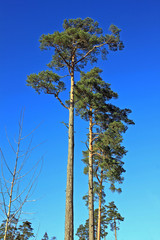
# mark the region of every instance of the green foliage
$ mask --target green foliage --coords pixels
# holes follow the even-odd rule
[[[110,34],[104,34],[97,22],[90,18],[81,19],[82,18],[64,20],[62,32],[57,31],[52,34],[45,35],[43,34],[40,39],[40,46],[41,50],[45,50],[53,48],[53,54],[51,62],[47,66],[56,70],[66,69],[71,77],[72,84],[74,84],[74,75],[75,71],[81,71],[86,66],[88,62],[93,63],[97,62],[99,53],[100,55],[101,53],[102,59],[106,59],[108,50],[115,51],[123,49],[123,44],[120,38],[120,29],[113,25],[110,26]],[[88,82],[89,89],[85,92],[85,88],[83,88],[83,84],[78,83],[76,89],[71,84],[71,96],[73,96],[74,90],[80,93],[86,101],[86,104],[94,104],[93,108],[104,114],[95,114],[95,121],[101,123],[107,108],[112,108],[112,106],[106,105],[105,101],[118,96],[110,88],[110,86],[103,81],[99,75],[102,71],[95,67],[89,74],[81,73],[82,81]],[[71,140],[74,133],[70,126],[74,126],[74,122],[72,121],[73,117],[74,100],[70,99],[68,103],[68,107],[63,103],[59,97],[59,93],[65,90],[65,86],[64,82],[60,80],[60,76],[48,70],[47,71],[43,71],[38,74],[31,74],[27,79],[27,85],[33,87],[37,93],[43,92],[54,95],[64,107],[71,110],[70,115],[69,130]],[[90,110],[84,111],[84,106],[80,106],[85,104],[78,101],[77,104],[77,110],[86,120],[91,113]],[[67,231],[73,232],[73,226],[67,214],[66,215],[66,222],[70,227],[67,226]],[[74,143],[69,145],[70,160],[72,163],[73,159]],[[72,204],[73,198],[71,194],[67,194],[68,198],[66,202]],[[65,237],[69,239],[69,232],[65,233]],[[94,88],[93,93],[91,88],[92,84]],[[74,164],[70,164],[71,167]],[[67,176],[67,182],[68,180],[68,174]],[[68,187],[66,191],[69,191]]]
[[[79,238],[79,240],[88,240],[89,238],[89,231],[88,220],[85,225],[81,224],[77,230],[77,233],[76,234]]]
[[[114,121],[109,124],[107,129],[103,132],[100,132],[93,146],[93,169],[94,177],[98,180],[94,181],[94,194],[98,195],[99,197],[100,188],[102,191],[102,200],[105,196],[103,184],[105,182],[106,182],[110,184],[110,189],[113,191],[121,192],[121,188],[116,188],[115,184],[116,182],[120,184],[123,182],[123,177],[122,175],[125,171],[123,167],[124,162],[121,160],[126,153],[125,147],[121,145],[123,139],[122,134],[125,130],[125,126],[120,122],[116,122]],[[84,173],[88,175],[88,151],[84,151],[83,154],[84,158],[82,159],[85,164]],[[100,180],[102,177],[102,182],[100,185]]]
[[[123,165],[124,164],[121,160],[126,153],[125,148],[121,145],[123,140],[122,134],[126,132],[127,128],[126,124],[133,124],[133,121],[128,118],[128,115],[131,111],[128,109],[121,109],[107,102],[113,98],[117,98],[118,94],[112,91],[109,84],[102,80],[101,76],[102,70],[96,67],[87,73],[81,72],[81,79],[77,83],[75,89],[75,101],[76,113],[89,122],[89,118],[91,115],[94,125],[92,129],[93,143],[93,166],[94,176],[98,179],[94,183],[94,192],[97,193],[103,186],[99,186],[101,170],[103,170],[103,181],[110,182],[110,189],[113,191],[118,190],[116,191],[121,192],[121,189],[115,187],[115,182],[122,183],[123,180],[122,173],[125,172]],[[88,175],[88,157],[89,151],[83,151],[83,157],[84,155],[83,161],[86,165],[84,169],[84,173]],[[104,194],[102,190],[103,196]]]
[[[16,240],[26,240],[34,236],[33,232],[33,228],[31,227],[31,223],[27,221],[24,221],[26,222],[22,222],[24,223],[18,227],[18,231],[17,235]]]
[[[124,221],[124,218],[118,213],[118,209],[113,201],[108,204],[110,205],[104,205],[101,209],[101,231],[100,235],[102,239],[103,238],[106,236],[107,236],[108,232],[106,231],[108,227],[109,224],[110,226],[112,231],[116,229],[117,230],[119,230],[119,226],[118,228],[117,224],[120,224],[120,221]],[[79,237],[79,240],[89,240],[89,219],[87,219],[84,225],[82,224],[78,227],[76,235]],[[94,215],[95,237],[97,233],[98,219],[98,210],[97,208],[94,212]]]
[[[57,71],[66,67],[70,75],[73,71],[80,71],[87,63],[89,61],[92,63],[97,61],[99,53],[101,53],[103,59],[106,57],[107,52],[106,45],[111,50],[115,51],[122,48],[123,45],[119,35],[120,31],[116,26],[112,25],[110,27],[110,34],[104,36],[102,30],[99,26],[97,22],[90,18],[81,19],[80,17],[76,19],[64,20],[63,27],[64,30],[61,32],[57,31],[52,34],[45,35],[43,34],[40,38],[40,49],[45,50],[50,48],[54,48],[54,53],[51,61],[48,65],[49,69],[54,67]],[[43,92],[47,94],[53,94],[60,102],[63,106],[67,108],[62,102],[59,98],[59,93],[65,90],[65,85],[60,76],[52,71],[47,70],[41,72],[38,74],[32,74],[27,77],[27,85],[33,87],[37,93]]]
[[[7,237],[10,239],[14,239],[15,235],[14,232],[18,229],[16,227],[10,224],[8,228]],[[0,226],[0,239],[4,239],[5,227],[5,221],[3,221],[3,222]]]
[[[124,219],[120,214],[119,212],[118,214],[118,209],[113,201],[112,202],[111,201],[107,207],[108,208],[107,213],[107,220],[110,225],[112,231],[116,229],[117,230],[119,230],[119,226],[118,228],[117,223],[120,224],[120,221],[124,221]]]
[[[89,240],[89,219],[87,219],[84,225],[82,223],[77,230],[77,233],[76,234],[79,238],[79,240]],[[103,208],[102,206],[101,213],[101,231],[100,235],[102,239],[103,238],[106,236],[107,236],[108,232],[106,231],[108,226],[107,227],[108,223],[107,218],[106,206],[104,206]],[[98,209],[95,209],[94,214],[94,223],[95,231],[95,235],[97,234],[98,220]]]
[[[118,122],[122,121],[126,124],[134,124],[134,122],[128,118],[128,114],[131,113],[131,110],[126,108],[125,109],[121,109],[118,107],[108,102],[109,100],[116,99],[118,98],[118,94],[111,89],[110,84],[106,83],[101,77],[102,70],[97,67],[92,68],[88,73],[81,72],[81,77],[80,81],[77,82],[75,86],[75,102],[76,114],[81,116],[82,119],[89,120],[89,115],[91,115],[90,108],[92,108],[92,118],[93,116],[95,122],[99,124],[103,129],[108,128],[109,123],[114,121]],[[127,129],[126,125],[124,129]]]
[[[52,94],[57,95],[61,92],[65,90],[65,86],[63,81],[60,81],[61,77],[58,75],[52,72],[53,71],[45,70],[47,71],[43,71],[38,74],[31,74],[27,79],[27,86],[30,86],[34,88],[37,93],[39,93],[43,92],[47,94]]]
[[[110,27],[110,34],[104,35],[102,30],[99,26],[98,22],[97,22],[90,18],[81,19],[81,18],[74,19],[64,20],[63,27],[63,31],[61,32],[57,31],[52,34],[42,35],[40,39],[40,47],[43,51],[52,47],[54,48],[54,54],[52,60],[48,65],[49,67],[53,67],[57,69],[57,70],[61,69],[65,67],[71,67],[71,62],[72,56],[75,56],[75,70],[79,70],[78,71],[86,65],[89,60],[92,63],[97,61],[97,57],[100,52],[103,58],[107,57],[106,56],[107,52],[105,45],[108,45],[109,49],[113,51],[119,50],[123,49],[123,44],[121,40],[119,35],[120,31],[116,26],[112,25]]]
[[[80,81],[78,81],[75,87],[75,106],[77,115],[79,115],[84,119],[88,121],[91,114],[95,117],[95,121],[99,121],[100,120],[98,114],[105,112],[106,112],[106,101],[113,98],[117,98],[118,97],[117,93],[113,92],[110,87],[110,84],[109,84],[102,80],[100,74],[102,70],[96,67],[87,73],[81,72],[81,77]],[[93,108],[91,109],[97,113],[94,115],[94,114],[90,112],[90,108]]]
[[[34,236],[33,229],[31,226],[31,223],[28,221],[24,221],[21,225],[17,226],[17,220],[15,219],[13,219],[8,228],[7,237],[7,239],[18,240],[24,240],[33,239]],[[0,227],[0,239],[2,239],[4,238],[5,222],[4,220]]]
[[[101,168],[103,171],[103,180],[111,183],[111,190],[116,190],[114,186],[114,182],[122,183],[123,180],[122,173],[126,171],[123,168],[123,161],[121,160],[126,153],[125,147],[121,145],[121,144],[123,140],[122,133],[123,133],[127,130],[126,129],[123,123],[114,121],[109,124],[107,130],[99,134],[97,141],[96,141],[94,146],[95,152],[95,157],[94,155],[95,160],[95,164],[100,168],[99,171],[96,167],[96,174],[100,174]],[[120,189],[117,190],[120,191]]]

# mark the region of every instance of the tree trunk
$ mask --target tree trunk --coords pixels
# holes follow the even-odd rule
[[[94,232],[94,208],[93,191],[93,142],[92,129],[93,125],[92,118],[92,108],[90,108],[89,126],[89,196],[89,215],[89,240],[93,240],[95,239]]]
[[[98,221],[97,234],[97,240],[100,240],[101,226],[101,210],[102,196],[102,188],[103,174],[103,170],[101,170],[101,175],[100,186],[99,201],[98,217]]]
[[[116,225],[116,221],[114,216],[114,224],[115,236],[115,240],[117,240]]]
[[[7,240],[8,224],[9,225],[11,211],[12,199],[13,194],[13,190],[15,183],[15,179],[17,171],[18,156],[20,148],[20,144],[21,138],[22,129],[20,129],[20,133],[18,143],[18,148],[16,154],[16,158],[14,170],[12,178],[10,193],[9,199],[8,210],[6,223],[5,227],[4,240]]]
[[[67,173],[67,178],[66,197],[66,203],[65,222],[65,240],[73,240],[74,225],[73,224],[73,176],[74,156],[74,68],[72,68],[71,75],[71,83],[70,98],[69,117],[69,121],[68,140],[68,154]]]

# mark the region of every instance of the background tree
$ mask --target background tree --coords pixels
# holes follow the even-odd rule
[[[101,217],[101,230],[100,234],[101,238],[103,238],[108,235],[107,228],[108,228],[107,213],[106,206],[103,206],[101,212],[102,212]],[[78,227],[76,235],[79,237],[79,240],[88,240],[89,238],[89,219],[87,219],[84,225],[82,224]],[[98,222],[98,209],[95,209],[94,214],[95,218],[94,216],[94,228],[95,228],[94,230],[96,238],[97,238]]]
[[[113,201],[112,202],[111,201],[107,207],[108,208],[107,212],[107,216],[108,214],[107,220],[111,227],[111,230],[115,232],[115,240],[117,240],[117,230],[119,230],[119,227],[116,225],[120,224],[120,221],[124,221],[124,219],[120,214],[119,212],[118,214],[118,209]]]
[[[125,171],[123,167],[123,163],[121,159],[126,152],[123,146],[121,146],[122,139],[122,134],[125,130],[125,126],[119,122],[113,122],[109,124],[108,129],[104,133],[99,135],[98,140],[94,143],[93,148],[93,173],[95,178],[94,185],[94,196],[95,194],[94,200],[98,200],[99,204],[98,213],[98,220],[96,234],[96,240],[100,240],[101,234],[101,214],[104,207],[105,201],[105,184],[106,182],[110,184],[110,190],[115,191],[121,192],[121,188],[116,188],[115,184],[117,181],[120,185],[123,181],[122,175]],[[83,160],[86,165],[84,172],[87,173],[88,171],[88,151],[84,152],[85,157]],[[114,128],[114,132],[112,132],[113,130]]]
[[[31,227],[31,223],[28,221],[26,221],[22,223],[18,228],[16,240],[26,240],[30,238],[33,238],[34,236],[33,232],[33,228]]]
[[[42,239],[43,240],[49,240],[49,237],[47,232],[46,231]],[[51,240],[56,240],[56,237],[52,237]]]
[[[76,19],[64,20],[63,27],[64,30],[61,32],[57,31],[52,34],[42,35],[40,39],[40,48],[44,50],[52,48],[54,49],[54,54],[51,61],[48,65],[48,67],[53,68],[57,70],[63,69],[67,69],[68,73],[70,77],[70,88],[69,107],[66,106],[59,97],[59,93],[65,89],[64,82],[60,81],[61,77],[51,71],[43,71],[38,74],[32,74],[28,77],[27,81],[27,85],[31,86],[38,92],[43,91],[48,94],[53,94],[59,101],[63,106],[69,110],[68,141],[68,153],[67,176],[66,199],[65,229],[65,240],[73,240],[73,176],[74,154],[74,101],[75,71],[79,71],[86,66],[88,62],[93,63],[97,61],[99,53],[101,53],[104,60],[106,57],[107,51],[106,47],[107,45],[109,50],[115,51],[123,48],[123,44],[119,37],[120,31],[116,26],[112,25],[110,27],[111,34],[103,34],[102,28],[99,28],[98,23],[91,18],[87,18],[83,20],[80,18]],[[90,232],[91,236],[90,235],[90,240],[94,240],[94,235],[92,231]]]
[[[117,183],[121,184],[123,181],[123,177],[122,175],[125,171],[123,167],[124,162],[122,160],[123,156],[127,153],[126,152],[125,148],[121,144],[123,140],[122,134],[126,131],[126,128],[122,122],[118,122],[114,121],[109,124],[107,130],[99,135],[98,139],[95,143],[95,158],[94,165],[96,181],[95,180],[96,190],[97,195],[98,193],[99,205],[99,212],[97,236],[97,240],[100,240],[101,217],[101,206],[103,202],[103,205],[105,201],[103,200],[104,192],[104,184],[105,182],[110,184],[110,189],[113,191],[121,192],[121,188],[118,188],[114,185]]]
[[[8,229],[7,240],[11,239],[14,240],[22,240],[33,239],[34,236],[33,229],[30,222],[28,221],[24,221],[21,225],[17,226],[17,219],[12,219],[12,223],[11,221],[8,227]],[[4,239],[5,230],[5,226],[6,224],[4,220],[0,227],[0,239]]]
[[[12,168],[12,164],[9,164],[5,157],[1,148],[0,147],[1,161],[1,171],[0,186],[1,190],[0,192],[1,196],[0,203],[0,208],[5,220],[4,240],[8,240],[8,234],[10,234],[11,227],[10,223],[14,221],[16,223],[15,228],[18,223],[21,215],[24,204],[28,201],[34,201],[30,199],[32,193],[32,189],[36,181],[39,174],[37,171],[40,170],[40,160],[35,163],[29,171],[24,169],[26,162],[29,158],[32,151],[31,147],[32,137],[29,143],[26,151],[22,150],[21,145],[22,145],[24,149],[24,142],[27,136],[22,136],[23,121],[24,113],[22,112],[19,124],[19,128],[18,139],[16,142],[16,150],[7,136],[8,141],[12,149],[15,156],[15,160]],[[28,222],[25,222],[26,226],[23,225],[19,227],[27,227]],[[21,144],[23,140],[23,145]]]
[[[17,222],[18,222],[16,218],[12,218],[12,220],[9,224],[8,227],[7,236],[9,239],[13,239],[15,238],[15,234],[17,230]],[[0,239],[4,239],[5,232],[6,220],[4,220],[0,226]]]
[[[43,240],[49,240],[49,238],[47,233],[46,231],[42,239]]]

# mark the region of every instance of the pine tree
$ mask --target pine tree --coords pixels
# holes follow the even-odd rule
[[[89,218],[89,231],[93,236],[94,234],[94,212],[93,189],[93,144],[95,137],[94,139],[93,132],[93,126],[99,121],[98,117],[102,110],[104,106],[107,99],[111,99],[113,97],[117,97],[117,94],[112,91],[109,86],[109,85],[104,82],[100,76],[101,71],[100,69],[95,67],[91,71],[87,73],[81,72],[81,81],[77,82],[75,95],[76,93],[76,100],[75,104],[77,113],[81,115],[81,117],[89,122],[89,132],[88,136],[89,146],[89,150],[88,155],[89,153],[88,166],[88,174],[89,182],[88,180],[89,189],[88,196]]]
[[[101,230],[100,234],[101,238],[104,238],[108,234],[107,230],[108,226],[107,215],[106,206],[103,206],[101,210],[102,214],[101,215]],[[79,237],[79,240],[88,240],[89,238],[89,219],[87,219],[84,225],[82,224],[78,227],[76,235]],[[95,218],[94,216],[94,228],[95,236],[97,236],[98,224],[98,209],[95,209],[94,214]]]
[[[43,240],[49,240],[49,238],[47,233],[46,231],[42,239]]]
[[[116,166],[116,164],[113,164],[113,159],[111,157],[115,148],[117,149],[116,155],[125,155],[125,150],[119,146],[116,145],[116,140],[115,142],[114,138],[122,137],[116,135],[111,129],[118,129],[122,132],[125,132],[126,128],[120,121],[124,121],[124,122],[129,124],[133,124],[133,121],[129,120],[127,115],[131,111],[128,109],[124,109],[122,110],[115,106],[107,103],[108,100],[118,97],[117,93],[113,92],[110,87],[110,84],[105,83],[99,74],[103,71],[98,68],[94,68],[87,73],[81,72],[81,80],[76,84],[75,93],[75,105],[77,114],[80,114],[81,117],[89,122],[89,128],[88,139],[89,145],[87,155],[87,171],[89,178],[88,206],[89,208],[89,233],[94,231],[94,217],[93,176],[94,173],[93,168],[94,163],[93,162],[94,155],[100,155],[98,160],[95,159],[98,164],[102,166],[103,159],[110,159],[110,164],[112,163],[112,168]],[[100,189],[100,194],[101,196],[102,183],[104,176],[105,169],[102,168],[101,173],[101,180],[99,180],[97,173],[96,176],[101,186]],[[119,167],[116,169],[123,172],[125,170]],[[96,172],[98,172],[100,166],[96,167]],[[104,164],[105,168],[109,164],[108,162]],[[98,239],[100,239],[100,228],[99,230]],[[104,157],[102,152],[106,152]],[[112,173],[112,178],[115,180]],[[96,145],[93,143],[97,141]],[[111,141],[112,145],[108,142]],[[93,150],[93,144],[95,147]],[[107,178],[109,175],[107,172]],[[118,130],[116,132],[118,135]],[[99,210],[102,208],[100,206]],[[101,198],[98,199],[101,201]],[[110,139],[106,138],[110,137]],[[99,139],[99,141],[96,140]],[[119,164],[119,162],[116,163]]]
[[[108,214],[107,220],[111,227],[111,230],[115,232],[115,240],[117,240],[117,230],[119,230],[119,226],[118,228],[117,224],[120,224],[120,221],[124,221],[124,219],[120,214],[119,212],[118,214],[118,209],[113,201],[112,202],[111,201],[107,207],[108,208],[107,212],[107,216]]]
[[[48,67],[57,69],[55,70],[67,69],[70,77],[70,89],[69,106],[66,106],[60,98],[59,95],[61,92],[65,90],[65,85],[60,76],[53,72],[48,70],[47,71],[43,71],[38,74],[32,74],[28,77],[27,81],[27,85],[33,87],[38,93],[43,92],[48,94],[52,94],[63,106],[69,110],[68,149],[67,179],[66,196],[66,204],[65,227],[65,240],[73,240],[73,176],[74,154],[74,99],[75,75],[75,71],[80,71],[89,62],[93,63],[97,61],[97,58],[100,52],[102,55],[103,59],[105,59],[107,53],[106,46],[108,46],[108,50],[115,51],[123,48],[123,44],[120,39],[119,35],[120,31],[116,26],[112,25],[110,27],[111,34],[104,35],[102,30],[94,20],[90,18],[83,19],[79,18],[76,19],[64,20],[63,27],[64,30],[61,32],[57,31],[52,34],[42,35],[40,39],[40,48],[44,50],[52,48],[54,49],[54,54],[51,61],[48,65]],[[94,240],[94,236],[92,232],[92,238],[90,235],[90,240]]]
[[[17,221],[14,219],[11,220],[13,221],[9,224],[8,228],[7,237],[9,239],[15,239],[15,232],[17,231],[16,224],[17,226]],[[0,226],[0,239],[4,239],[5,231],[6,221],[4,220]]]
[[[13,218],[11,223],[9,225],[7,235],[7,239],[18,240],[24,240],[33,239],[34,236],[33,229],[30,222],[28,221],[24,221],[21,225],[17,226],[17,221],[18,223],[17,219]],[[5,221],[1,224],[0,229],[0,239],[4,239],[5,227]]]
[[[46,231],[42,239],[43,240],[49,240],[49,237],[47,232]],[[55,236],[50,239],[52,240],[56,240],[56,237]]]
[[[95,178],[94,185],[93,183],[94,189],[94,200],[98,200],[99,204],[98,213],[98,219],[96,239],[100,240],[101,234],[101,216],[102,208],[104,208],[106,193],[105,195],[104,186],[105,182],[109,183],[111,191],[116,191],[121,192],[121,188],[116,188],[115,184],[118,182],[120,185],[123,181],[123,177],[122,175],[125,171],[123,167],[123,163],[121,159],[126,152],[123,146],[121,146],[122,139],[122,133],[125,132],[125,126],[121,122],[117,122],[113,121],[115,122],[110,123],[107,130],[104,132],[99,134],[98,139],[93,146],[93,174]],[[85,169],[85,173],[89,172],[88,171],[88,151],[84,152],[85,157],[83,160],[86,165]],[[87,196],[84,197],[87,198]]]
[[[126,128],[122,122],[118,122],[114,121],[115,122],[111,122],[108,126],[108,129],[100,134],[96,143],[95,144],[95,157],[96,161],[94,161],[95,163],[95,174],[97,181],[96,180],[97,188],[97,192],[99,200],[99,208],[98,229],[97,240],[100,240],[101,217],[101,208],[104,192],[104,184],[105,182],[110,183],[110,188],[112,191],[116,191],[121,192],[121,188],[116,188],[115,183],[117,183],[117,181],[120,185],[123,181],[123,177],[122,175],[125,171],[123,167],[124,162],[123,164],[122,158],[126,153],[125,147],[121,146],[122,139],[123,141],[122,135],[126,130]]]
[[[31,228],[31,223],[28,221],[26,221],[22,223],[18,228],[16,240],[26,240],[31,238],[34,237],[33,230],[32,226]]]

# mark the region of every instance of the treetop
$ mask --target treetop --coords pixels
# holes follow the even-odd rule
[[[102,30],[99,26],[98,22],[88,17],[84,19],[79,18],[75,19],[64,20],[63,27],[64,30],[62,32],[56,31],[52,34],[45,35],[43,34],[40,38],[40,48],[43,50],[53,47],[54,49],[54,54],[52,60],[48,66],[53,67],[57,69],[65,67],[71,68],[72,67],[71,63],[74,57],[74,66],[76,70],[80,71],[80,69],[84,67],[89,60],[92,63],[97,61],[97,56],[100,52],[102,54],[102,58],[106,58],[107,52],[105,45],[108,45],[109,50],[115,51],[123,49],[123,44],[119,37],[120,29],[115,26],[116,25],[111,25],[109,29],[110,33],[104,35]]]

